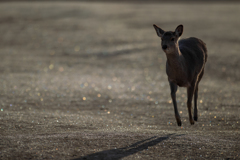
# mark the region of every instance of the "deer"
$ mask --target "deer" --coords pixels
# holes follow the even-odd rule
[[[198,110],[197,106],[198,92],[198,86],[203,76],[204,72],[204,68],[207,61],[207,51],[206,44],[201,40],[197,38],[193,37],[183,39],[179,39],[183,33],[183,25],[178,25],[175,31],[165,31],[156,25],[154,23],[153,26],[157,34],[161,39],[161,45],[162,49],[165,53],[167,59],[166,64],[166,73],[168,77],[168,81],[170,86],[171,96],[172,101],[174,108],[175,116],[178,126],[182,126],[181,118],[178,111],[176,99],[176,93],[179,87],[187,87],[187,105],[189,117],[190,124],[194,126],[194,122],[198,120]],[[194,96],[194,120],[192,116],[192,104],[193,94]]]

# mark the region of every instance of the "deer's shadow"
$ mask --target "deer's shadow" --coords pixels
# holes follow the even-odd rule
[[[91,154],[81,157],[74,159],[75,160],[100,160],[98,159],[105,160],[109,160],[113,159],[116,160],[121,159],[128,156],[144,150],[147,149],[148,149],[148,147],[154,146],[163,141],[166,140],[172,136],[174,137],[178,136],[182,136],[180,135],[176,135],[170,134],[163,137],[157,137],[155,136],[148,139],[143,140],[135,143],[129,146],[121,148],[107,150]]]

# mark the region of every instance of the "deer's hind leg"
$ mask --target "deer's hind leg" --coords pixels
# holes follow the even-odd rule
[[[171,97],[173,102],[174,108],[175,116],[178,126],[181,126],[182,122],[181,124],[181,119],[177,108],[176,95],[176,94],[178,87],[175,83],[169,81],[171,92]]]
[[[197,106],[198,92],[198,83],[197,83],[195,88],[194,99],[194,120],[197,121],[198,119],[198,111]]]
[[[201,79],[204,73],[204,71],[203,69],[199,76],[197,82],[195,86],[194,101],[194,120],[197,121],[198,119],[198,111],[197,106],[198,92],[198,86]]]
[[[189,118],[189,120],[192,126],[194,123],[194,121],[192,115],[192,103],[193,95],[194,95],[197,83],[197,76],[191,83],[191,85],[187,88],[187,92],[188,98],[187,103]]]

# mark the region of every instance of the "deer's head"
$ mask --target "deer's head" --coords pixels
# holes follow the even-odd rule
[[[163,51],[167,54],[175,53],[175,52],[178,47],[178,40],[181,35],[182,35],[183,31],[183,25],[179,25],[175,30],[174,32],[170,31],[165,31],[161,29],[161,28],[154,24],[155,25],[153,25],[155,29],[157,34],[161,39],[161,44]]]

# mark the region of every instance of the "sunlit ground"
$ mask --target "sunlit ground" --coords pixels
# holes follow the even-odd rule
[[[159,159],[163,158],[174,159],[229,159],[239,159],[240,141],[239,131],[240,125],[240,69],[240,38],[239,3],[199,3],[177,4],[158,3],[142,4],[126,3],[40,2],[18,2],[8,3],[0,3],[0,141],[0,159],[128,159]],[[199,121],[191,126],[189,122],[186,103],[187,97],[185,88],[180,88],[177,94],[178,107],[183,125],[177,126],[170,94],[170,90],[165,72],[166,57],[160,46],[160,41],[154,30],[152,24],[156,24],[166,30],[173,30],[180,24],[184,25],[183,37],[197,37],[201,39],[207,44],[208,52],[208,59],[205,69],[205,74],[200,84],[199,91],[198,105]]]

